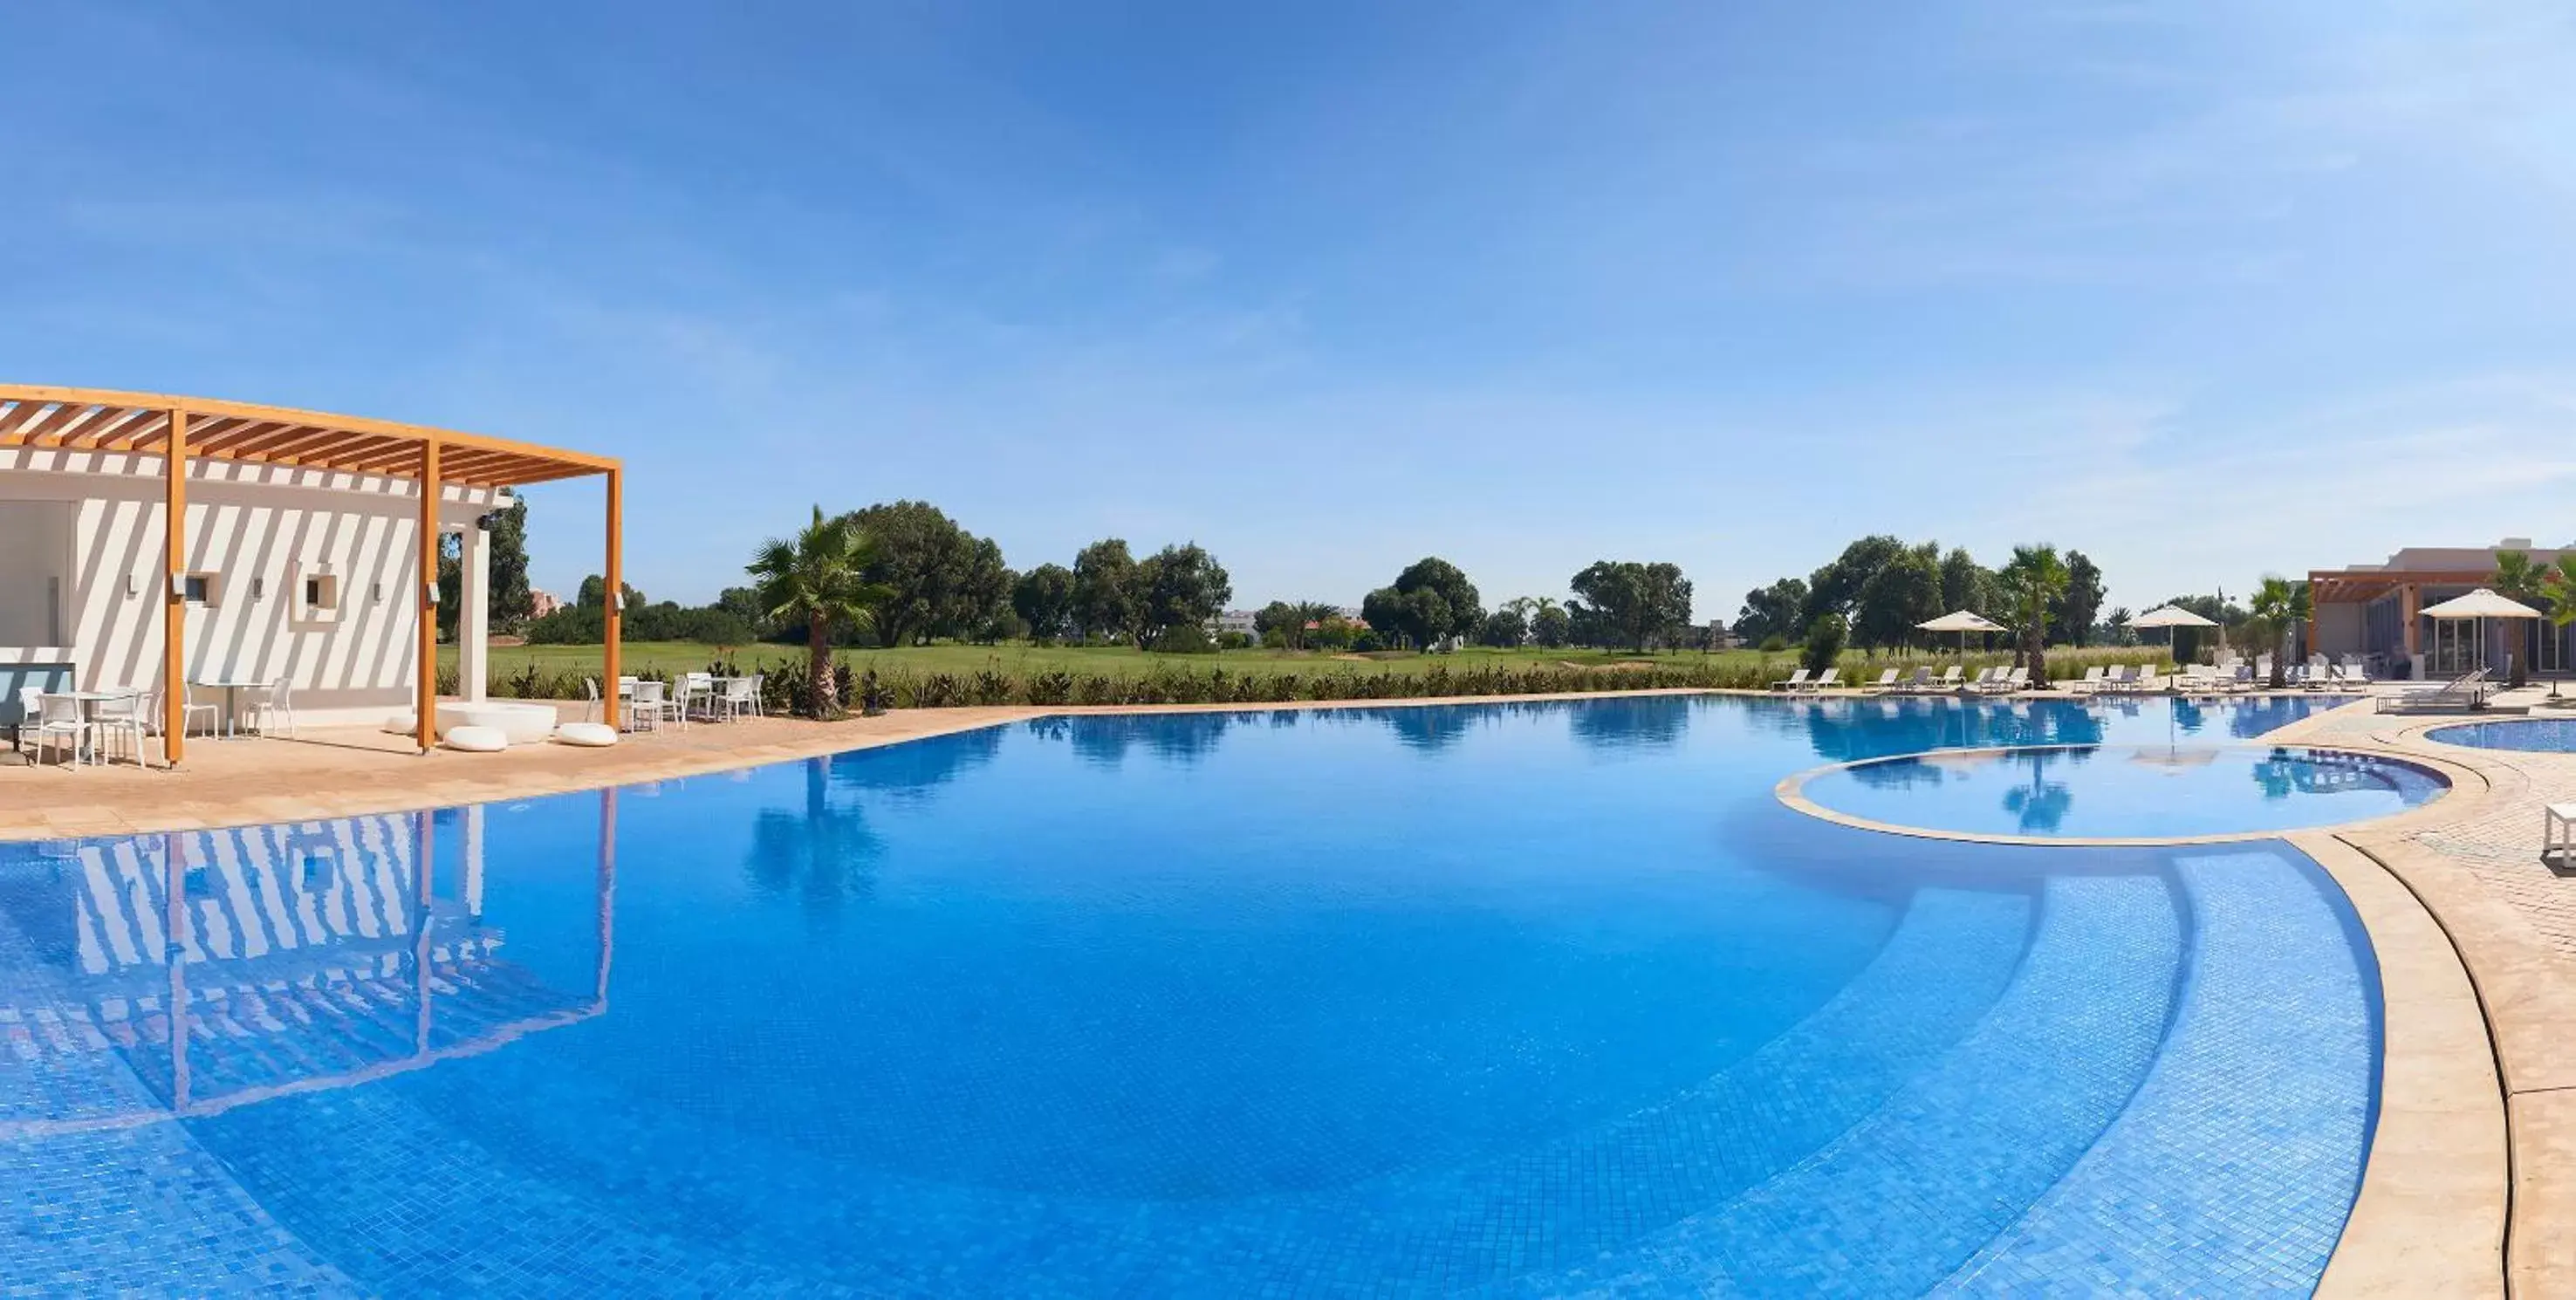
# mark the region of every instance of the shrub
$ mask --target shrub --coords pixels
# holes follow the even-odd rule
[[[1787,643],[1781,635],[1775,633],[1764,638],[1759,645],[1759,649],[1766,654],[1784,652],[1787,648]]]
[[[1212,654],[1217,652],[1218,646],[1201,627],[1191,624],[1178,624],[1162,630],[1147,647],[1150,652],[1160,654]]]
[[[1355,632],[1347,644],[1350,652],[1363,653],[1379,652],[1389,648],[1385,638],[1374,629],[1366,629]]]
[[[1255,644],[1252,637],[1239,631],[1226,631],[1219,634],[1216,640],[1217,647],[1222,650],[1239,650],[1251,648]]]
[[[1813,673],[1835,667],[1839,663],[1847,633],[1845,619],[1839,614],[1829,613],[1818,618],[1808,631],[1802,650],[1801,664]]]

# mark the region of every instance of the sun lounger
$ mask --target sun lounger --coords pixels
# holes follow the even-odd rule
[[[1962,667],[1958,665],[1950,665],[1933,685],[1933,689],[1943,692],[1955,691],[1960,687],[1962,680]]]
[[[1885,694],[1898,688],[1899,669],[1889,668],[1882,671],[1877,679],[1864,685],[1861,689],[1876,694]]]
[[[1794,671],[1789,678],[1773,682],[1770,689],[1777,691],[1795,691],[1805,686],[1810,674],[1808,669],[1801,668]]]
[[[1818,694],[1825,690],[1835,688],[1839,682],[1839,668],[1829,668],[1819,675],[1799,685],[1790,687],[1791,693]]]
[[[1984,693],[1992,686],[1999,676],[1999,670],[1993,667],[1981,668],[1975,677],[1965,683],[1963,689],[1977,693]]]
[[[2095,693],[2103,689],[2106,674],[2104,667],[2097,665],[2088,667],[2083,678],[2070,684],[2069,690],[2079,693]]]
[[[2382,713],[2447,713],[2470,712],[2484,707],[2488,685],[2486,671],[2479,668],[2439,687],[2420,687],[2378,697],[2376,711]]]
[[[1931,667],[1916,667],[1911,674],[1901,679],[1893,689],[1894,693],[1915,694],[1927,692],[1933,689],[1934,679]]]

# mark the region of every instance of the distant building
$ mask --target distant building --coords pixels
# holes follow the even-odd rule
[[[546,591],[531,589],[531,617],[541,617],[565,607],[566,601]]]
[[[1257,612],[1249,610],[1228,610],[1220,614],[1215,621],[1215,631],[1220,634],[1231,632],[1257,638],[1259,634],[1256,626]]]
[[[2534,547],[2528,538],[2507,538],[2490,547],[2409,547],[2392,554],[2386,562],[2310,572],[2311,617],[2304,630],[2304,653],[2364,656],[2385,673],[2404,667],[2417,676],[2444,676],[2480,665],[2501,666],[2507,653],[2536,671],[2560,671],[2571,662],[2570,630],[2539,620],[2486,620],[2483,645],[2475,623],[2437,621],[2421,616],[2424,608],[2493,584],[2498,554],[2511,551],[2525,552],[2535,565],[2551,565],[2576,549]]]

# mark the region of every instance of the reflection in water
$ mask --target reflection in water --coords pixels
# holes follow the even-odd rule
[[[1787,708],[1782,725],[1803,729],[1818,756],[1839,762],[1944,748],[2004,748],[2043,745],[2095,745],[2103,740],[2103,721],[2079,702],[2038,700],[2003,702],[1942,697],[1801,703]]]
[[[1591,748],[1614,750],[1672,747],[1681,740],[1691,721],[1694,702],[1685,696],[1645,696],[1581,702],[1572,705],[1571,730],[1575,739]]]
[[[611,952],[617,791],[598,794],[596,955],[582,988],[560,987],[533,962],[514,961],[502,930],[486,921],[482,808],[43,845],[0,845],[0,1004],[11,1024],[42,1029],[13,1037],[12,1087],[0,1091],[0,1137],[24,1138],[214,1115],[248,1102],[356,1084],[491,1050],[526,1035],[604,1014]]]
[[[2052,762],[2081,761],[2090,757],[2090,751],[2033,750],[2004,755],[2004,761],[2020,765],[2028,771],[2027,779],[2006,792],[2003,809],[2014,816],[2017,828],[2026,833],[2054,833],[2063,823],[2073,804],[2071,789],[2067,783],[2047,780],[2047,770]]]
[[[1035,719],[1025,724],[1029,732],[1046,740],[1068,742],[1073,752],[1091,766],[1115,769],[1124,762],[1130,751],[1140,746],[1155,757],[1184,765],[1201,761],[1215,753],[1226,730],[1244,715],[1212,711],[1156,715],[1093,715],[1074,718],[1055,717]],[[999,729],[988,732],[998,741]]]
[[[900,796],[916,796],[994,761],[1002,743],[1004,728],[986,727],[926,740],[847,751],[816,762],[829,762],[831,782],[838,786],[893,792]]]
[[[756,816],[746,874],[755,887],[773,895],[797,895],[810,922],[826,929],[839,916],[844,898],[873,896],[876,864],[883,846],[867,825],[865,814],[855,803],[835,804],[830,797],[826,763],[835,779],[843,775],[839,760],[854,757],[846,754],[836,759],[814,759],[803,762],[804,805],[801,812],[765,807]]]

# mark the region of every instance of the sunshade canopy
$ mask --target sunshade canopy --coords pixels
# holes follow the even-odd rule
[[[1996,632],[2006,630],[2003,626],[1971,611],[1961,610],[1917,624],[1918,629],[1933,632]]]
[[[2168,605],[2131,618],[2128,626],[2133,629],[2146,629],[2192,627],[2217,627],[2217,622],[2180,607]]]
[[[2424,608],[2421,612],[2424,616],[2441,620],[2492,618],[2538,619],[2546,616],[2541,611],[2502,596],[2488,588],[2479,588],[2465,595]]]

